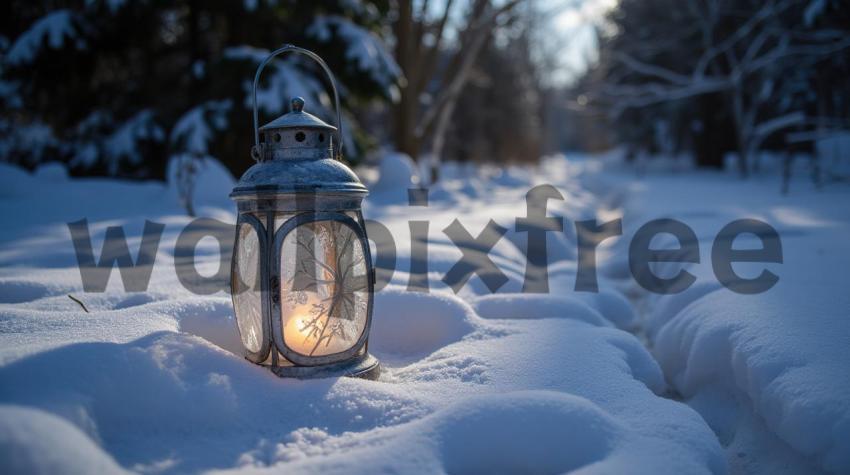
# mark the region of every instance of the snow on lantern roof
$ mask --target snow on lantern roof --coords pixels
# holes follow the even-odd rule
[[[305,128],[336,130],[336,127],[328,124],[312,114],[302,111],[305,103],[304,98],[296,97],[291,100],[291,111],[275,119],[259,128],[260,132],[272,129]]]

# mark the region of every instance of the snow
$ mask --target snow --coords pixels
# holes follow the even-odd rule
[[[68,172],[66,167],[62,163],[54,162],[48,162],[39,166],[34,172],[34,174],[41,183],[60,183],[66,181],[68,178]]]
[[[171,132],[171,142],[185,152],[201,155],[207,155],[209,143],[213,138],[215,131],[224,130],[227,126],[227,114],[232,106],[231,101],[227,100],[210,101],[192,108],[181,116],[175,124]]]
[[[5,106],[12,110],[19,109],[24,105],[19,94],[20,83],[14,81],[0,80],[0,99]],[[0,47],[0,51],[2,51],[2,47]],[[0,42],[2,42],[1,38]]]
[[[408,189],[417,187],[419,180],[415,163],[408,155],[397,152],[385,153],[379,163],[378,180],[371,185],[370,189],[373,194],[379,196],[379,200],[383,203],[393,202],[398,203],[407,203],[408,197]]]
[[[833,173],[835,177],[850,176],[850,133],[846,132],[837,132],[818,139],[815,143],[817,152],[822,161],[822,165],[826,173]]]
[[[152,109],[143,109],[118,127],[104,142],[104,147],[111,175],[116,175],[119,163],[122,158],[134,163],[140,162],[144,159],[139,152],[138,142],[146,140],[160,142],[165,139],[165,131],[156,123]]]
[[[827,0],[810,0],[803,13],[804,24],[810,28],[823,13],[827,6]]]
[[[208,101],[191,109],[180,117],[171,131],[170,142],[176,152],[169,159],[166,173],[170,196],[175,201],[195,208],[211,204],[221,205],[227,201],[221,190],[233,188],[235,181],[225,167],[208,153],[209,146],[216,133],[225,129],[228,124],[227,114],[232,106],[232,101],[228,100]]]
[[[657,173],[637,181],[623,174],[609,173],[608,186],[629,188],[629,198],[621,209],[624,219],[624,237],[635,231],[637,225],[661,216],[683,220],[696,231],[701,249],[701,262],[685,267],[698,278],[694,286],[677,295],[652,296],[635,287],[627,291],[642,295],[636,304],[643,308],[645,332],[668,381],[689,405],[698,410],[717,433],[728,454],[731,470],[744,473],[806,473],[828,471],[841,474],[850,471],[850,372],[846,350],[850,344],[849,299],[846,292],[848,278],[845,272],[850,260],[844,241],[850,230],[850,213],[847,209],[848,191],[838,186],[818,190],[801,178],[788,198],[778,194],[778,176],[758,178],[745,182],[720,174],[704,173],[683,177]],[[721,287],[711,269],[711,252],[714,236],[725,224],[742,217],[758,218],[774,226],[782,239],[783,264],[737,263],[734,269],[742,276],[755,277],[764,267],[780,277],[775,287],[759,295],[739,295]],[[759,241],[742,237],[735,242],[735,248],[758,248]],[[672,269],[659,262],[658,274]]]
[[[34,60],[45,42],[52,49],[58,49],[63,47],[67,41],[73,41],[73,45],[79,49],[86,47],[84,41],[78,37],[78,32],[76,24],[79,20],[72,11],[65,9],[57,9],[40,18],[15,40],[5,55],[4,60],[7,64],[15,66],[28,64]]]
[[[385,366],[378,382],[346,378],[304,381],[282,379],[244,360],[228,294],[194,295],[182,286],[174,270],[175,241],[189,221],[169,184],[68,178],[56,164],[30,174],[4,164],[0,176],[0,212],[9,225],[0,230],[0,467],[2,473],[219,472],[254,473],[563,473],[776,473],[847,472],[850,434],[847,278],[841,273],[850,263],[844,240],[850,224],[846,190],[836,186],[817,192],[797,183],[790,198],[779,195],[777,180],[740,182],[730,176],[681,171],[674,175],[654,171],[639,179],[615,166],[588,160],[549,159],[539,169],[474,170],[445,163],[444,179],[430,190],[428,206],[407,206],[407,188],[414,184],[415,171],[403,156],[389,155],[365,207],[366,218],[379,220],[393,234],[397,260],[394,272],[382,269],[390,283],[376,294],[370,350]],[[692,226],[700,239],[701,261],[688,267],[699,279],[691,289],[678,295],[648,295],[628,274],[627,248],[632,233],[647,220],[662,216],[678,218]],[[785,262],[767,266],[781,277],[775,288],[761,295],[736,295],[713,281],[709,245],[723,224],[741,217],[755,217],[775,225],[782,238]],[[126,293],[115,269],[104,293],[84,293],[66,223],[87,218],[95,256],[99,256],[108,226],[123,226],[133,258],[138,251],[145,219],[165,224],[147,291]],[[565,200],[549,200],[548,215],[565,217],[564,233],[548,233],[552,255],[549,294],[522,293],[525,234],[513,231],[516,218],[526,215],[525,192],[541,183],[553,183]],[[489,257],[509,279],[495,294],[475,275],[456,294],[442,278],[464,253],[442,232],[455,218],[475,237],[491,219],[510,230],[489,252],[468,242],[462,244],[471,258]],[[624,236],[599,245],[599,293],[575,292],[575,220],[597,218],[601,222],[622,216]],[[218,162],[208,161],[195,188],[198,215],[235,223],[235,209],[226,197],[234,180]],[[407,290],[412,262],[409,220],[429,221],[429,292]],[[196,248],[198,273],[209,277],[219,270],[219,242],[204,238]],[[760,263],[735,266],[742,274],[755,275]],[[83,300],[90,313],[67,297]],[[667,262],[655,271],[676,270]]]
[[[302,96],[308,102],[304,109],[321,117],[329,117],[330,101],[320,81],[312,75],[306,74],[299,69],[297,57],[290,55],[277,58],[268,64],[259,83],[257,91],[257,103],[260,109],[268,115],[277,116],[288,111],[290,98]],[[244,45],[225,49],[224,57],[231,60],[247,60],[258,65],[268,56],[271,51]],[[244,103],[245,107],[249,109],[253,108],[252,81],[245,81],[243,88],[246,92]]]
[[[264,114],[275,117],[289,111],[291,98],[301,97],[306,100],[305,110],[336,126],[336,117],[335,105],[317,75],[325,75],[317,66],[315,74],[305,73],[305,63],[312,61],[290,52],[274,59],[268,63],[258,84],[256,95],[258,108]],[[224,58],[234,61],[249,61],[253,64],[258,65],[267,58],[271,51],[246,45],[225,48]],[[354,146],[354,131],[357,121],[344,111],[340,114],[343,125],[342,130],[344,142],[348,144],[344,151],[347,157],[357,157],[357,151]],[[253,81],[246,81],[242,84],[245,92],[244,106],[250,110],[253,106]],[[335,78],[335,83],[340,97],[344,100],[347,90],[344,85]]]
[[[222,194],[222,190],[232,190],[237,182],[226,167],[219,161],[209,156],[192,156],[184,154],[173,156],[169,162],[167,174],[169,193],[176,204],[180,202],[180,167],[185,165],[185,160],[191,160],[196,182],[192,188],[192,202],[195,207],[203,207],[207,206],[215,208],[227,207],[229,199],[226,194]]]
[[[105,3],[111,13],[115,13],[125,6],[128,0],[106,0],[105,2],[101,2],[98,0],[86,0],[86,6],[91,7],[96,6],[101,3]]]
[[[3,134],[0,138],[0,156],[7,156],[11,153],[23,150],[27,151],[27,160],[33,164],[40,163],[44,160],[49,148],[57,146],[58,142],[50,126],[39,121],[21,124],[15,124],[0,118],[0,130]]]
[[[137,164],[143,161],[140,142],[163,142],[166,137],[165,131],[159,124],[153,110],[143,109],[122,121],[115,120],[110,112],[103,110],[95,110],[78,123],[75,129],[75,138],[70,142],[62,145],[71,149],[73,156],[71,165],[93,166],[100,161],[105,163],[110,174],[117,174],[122,163],[127,162]]]
[[[336,33],[346,45],[346,58],[353,62],[361,72],[368,74],[387,91],[387,95],[392,97],[398,94],[394,85],[397,79],[403,75],[391,52],[387,50],[382,40],[373,33],[361,27],[344,17],[337,15],[320,15],[315,18],[306,33],[321,42],[328,42]]]
[[[112,458],[105,454],[98,446],[75,426],[63,419],[44,412],[16,406],[2,406],[0,410],[0,456],[5,473],[62,473],[83,475],[93,473],[113,474],[126,473]]]

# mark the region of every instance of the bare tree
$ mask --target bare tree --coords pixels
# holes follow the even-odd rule
[[[490,0],[472,0],[458,24],[450,28],[454,4],[454,0],[446,0],[436,17],[428,10],[431,6],[428,0],[422,0],[415,9],[413,2],[401,0],[398,4],[398,14],[393,26],[396,41],[395,50],[396,60],[405,75],[406,81],[401,87],[400,97],[393,110],[393,140],[396,148],[416,159],[420,156],[426,137],[432,136],[432,154],[438,161],[445,142],[445,134],[458,97],[466,83],[482,48],[491,37],[493,31],[506,21],[510,13],[521,0],[510,0],[495,6]],[[457,33],[451,48],[446,46],[449,29]],[[432,179],[436,179],[437,165],[432,163],[431,171]]]
[[[728,99],[737,134],[739,166],[742,176],[747,176],[754,157],[769,136],[779,131],[817,122],[817,118],[809,116],[800,104],[778,105],[782,99],[799,93],[808,86],[805,78],[793,77],[792,70],[803,71],[832,54],[850,47],[850,32],[842,29],[807,30],[798,22],[782,22],[782,15],[794,8],[802,8],[801,0],[772,0],[765,2],[743,22],[735,19],[735,5],[719,0],[688,0],[689,24],[698,29],[703,52],[694,59],[681,58],[684,68],[678,69],[659,65],[651,60],[661,54],[675,55],[675,49],[681,47],[675,42],[631,42],[628,50],[616,51],[611,59],[621,70],[608,75],[594,97],[598,101],[610,105],[609,110],[615,116],[630,108],[639,108],[710,93],[721,93]],[[721,24],[736,20],[738,25],[730,34],[720,35]]]

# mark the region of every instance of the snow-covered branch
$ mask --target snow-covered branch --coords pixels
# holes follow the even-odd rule
[[[392,97],[399,95],[394,83],[403,76],[400,68],[380,38],[373,33],[355,24],[346,18],[338,15],[317,16],[307,31],[308,34],[323,42],[330,41],[334,34],[340,37],[346,44],[346,58],[353,62],[359,71],[369,74],[372,79],[383,87],[386,95]]]
[[[52,49],[61,49],[68,41],[78,49],[86,48],[86,41],[80,37],[80,31],[84,28],[81,18],[75,13],[67,9],[59,9],[51,12],[39,19],[15,40],[4,57],[4,63],[14,66],[26,65],[35,60],[41,49],[45,44]]]

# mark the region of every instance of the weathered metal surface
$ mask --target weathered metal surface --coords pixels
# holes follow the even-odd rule
[[[252,150],[253,158],[258,162],[245,172],[230,195],[237,203],[240,223],[250,224],[259,235],[263,340],[259,351],[251,352],[246,349],[246,358],[255,363],[266,365],[276,374],[283,377],[312,378],[343,376],[377,378],[380,371],[378,360],[368,354],[368,339],[371,326],[374,289],[374,272],[360,206],[368,191],[351,169],[334,158],[333,134],[337,129],[304,111],[304,99],[292,99],[292,111],[258,129],[257,124],[256,87],[263,67],[276,55],[289,51],[300,53],[315,59],[330,77],[337,103],[337,118],[339,122],[338,99],[333,77],[322,60],[312,52],[288,45],[271,54],[258,68],[254,84],[254,112],[255,146]],[[281,319],[281,249],[285,236],[301,225],[307,225],[316,221],[331,221],[340,223],[353,230],[364,254],[368,279],[368,301],[362,334],[352,346],[339,353],[317,356],[299,354],[286,346]],[[292,215],[277,229],[275,219],[281,213]]]

